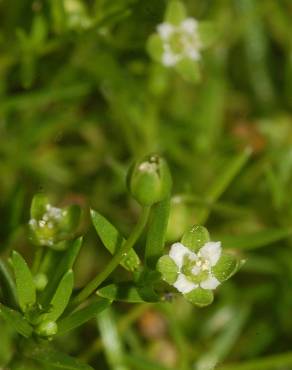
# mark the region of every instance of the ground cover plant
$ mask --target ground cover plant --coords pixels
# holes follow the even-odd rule
[[[292,117],[291,112],[291,5],[289,1],[220,0],[216,1],[64,0],[13,0],[0,2],[0,75],[0,173],[0,369],[28,369],[191,370],[247,370],[292,369],[291,334],[292,327],[291,174]]]

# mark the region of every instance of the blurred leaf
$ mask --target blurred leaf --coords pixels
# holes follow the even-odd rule
[[[97,316],[101,312],[107,308],[111,305],[111,300],[105,299],[99,299],[90,303],[85,307],[74,312],[68,316],[58,321],[58,331],[57,335],[62,335],[70,331],[75,329],[89,320]]]
[[[129,368],[125,365],[124,356],[124,352],[122,342],[118,332],[116,324],[111,308],[106,309],[97,317],[97,321],[105,351],[105,354],[109,365],[112,370],[128,370]]]
[[[20,334],[25,337],[27,338],[31,336],[33,329],[25,318],[17,311],[11,309],[7,307],[0,303],[0,315],[4,318],[2,319],[6,320],[9,325]]]
[[[91,210],[91,218],[96,231],[104,245],[111,254],[115,254],[121,247],[125,240],[122,236],[112,224],[104,217],[96,211]],[[136,270],[140,264],[140,259],[132,248],[127,254],[121,263],[124,268],[130,271]]]
[[[222,244],[224,248],[247,249],[254,249],[264,247],[290,237],[292,233],[292,230],[288,229],[281,229],[272,228],[268,229],[255,232],[248,234],[243,234],[235,236],[230,235],[220,236],[218,240],[221,240]]]
[[[180,61],[180,62],[176,64],[175,68],[186,81],[190,82],[195,83],[199,82],[200,78],[200,70],[198,62],[194,61],[190,59],[185,58]]]
[[[25,356],[38,362],[45,365],[49,365],[53,369],[79,370],[94,370],[91,366],[80,362],[74,358],[63,353],[49,348],[47,346],[41,347],[34,345],[25,352]]]
[[[2,291],[3,299],[4,303],[12,306],[16,308],[18,304],[17,302],[17,298],[16,289],[15,283],[5,263],[5,262],[0,259],[0,286]]]
[[[35,304],[36,300],[36,291],[34,282],[33,277],[27,264],[20,254],[14,250],[12,253],[12,261],[15,275],[16,283],[17,293],[19,304],[23,312],[26,312],[29,308]]]

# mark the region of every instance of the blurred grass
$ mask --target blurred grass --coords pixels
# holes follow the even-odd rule
[[[191,17],[214,21],[218,30],[216,45],[205,53],[202,64],[202,82],[196,86],[186,83],[175,73],[151,62],[145,51],[146,40],[162,19],[166,1],[118,0],[113,1],[43,0],[5,0],[0,3],[0,220],[0,250],[3,257],[13,248],[22,249],[29,259],[31,254],[25,227],[28,217],[28,207],[33,194],[41,189],[55,197],[56,202],[76,201],[83,205],[89,204],[107,216],[126,233],[136,218],[137,207],[126,194],[124,181],[126,169],[134,156],[158,150],[169,160],[174,177],[174,192],[181,195],[188,212],[187,224],[205,219],[212,235],[220,235],[227,245],[243,255],[247,262],[238,276],[218,290],[214,305],[200,311],[179,300],[168,309],[158,306],[154,309],[166,320],[166,329],[156,337],[147,337],[139,325],[130,324],[120,334],[126,367],[135,369],[141,368],[161,369],[170,366],[181,369],[202,369],[206,358],[219,362],[222,369],[292,369],[290,349],[292,326],[292,247],[291,240],[292,200],[291,192],[292,168],[292,60],[291,27],[292,5],[289,0],[251,0],[185,1]],[[82,284],[109,258],[90,228],[78,267],[78,284]],[[59,341],[57,345],[80,357],[86,348],[95,341],[97,334],[94,321],[79,330],[65,342]],[[1,320],[0,363],[5,362],[11,350],[13,335]],[[246,147],[252,149],[251,156],[226,183],[226,165],[241,157]],[[103,354],[97,351],[90,359],[95,367],[116,369],[115,361],[106,366]],[[111,324],[128,313],[128,306],[115,305]],[[136,320],[143,320],[145,313],[142,309]],[[162,351],[165,355],[164,360],[157,354]]]

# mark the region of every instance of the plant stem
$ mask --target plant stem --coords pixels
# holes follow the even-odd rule
[[[38,247],[35,252],[35,254],[32,269],[32,273],[35,274],[37,273],[40,267],[40,265],[42,260],[44,248],[42,247]]]
[[[128,239],[117,252],[113,257],[106,267],[90,282],[85,286],[77,296],[73,299],[72,304],[74,307],[78,305],[83,301],[97,289],[99,285],[103,283],[106,279],[115,269],[119,265],[121,261],[124,257],[131,249],[134,245],[138,239],[146,224],[149,215],[150,207],[144,207],[141,214],[138,222],[132,231]]]

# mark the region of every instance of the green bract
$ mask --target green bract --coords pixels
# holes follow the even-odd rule
[[[73,238],[80,221],[81,211],[79,205],[73,205],[63,208],[58,208],[51,205],[47,197],[42,194],[38,194],[32,199],[31,210],[31,217],[29,224],[32,242],[37,245],[42,246],[46,246],[58,250],[66,249],[67,245],[64,241]]]
[[[239,260],[232,255],[223,253],[220,242],[211,242],[209,239],[209,234],[206,228],[202,226],[195,226],[184,234],[180,243],[174,243],[171,247],[168,255],[163,256],[158,260],[157,269],[162,275],[163,280],[172,285],[188,300],[194,304],[202,307],[210,304],[213,300],[213,290],[223,282],[232,276],[237,270],[240,264]]]
[[[130,169],[127,178],[127,182],[129,190],[133,197],[143,206],[150,206],[155,203],[159,202],[169,196],[172,184],[171,175],[166,161],[161,157],[157,155],[151,155],[135,162]]]

